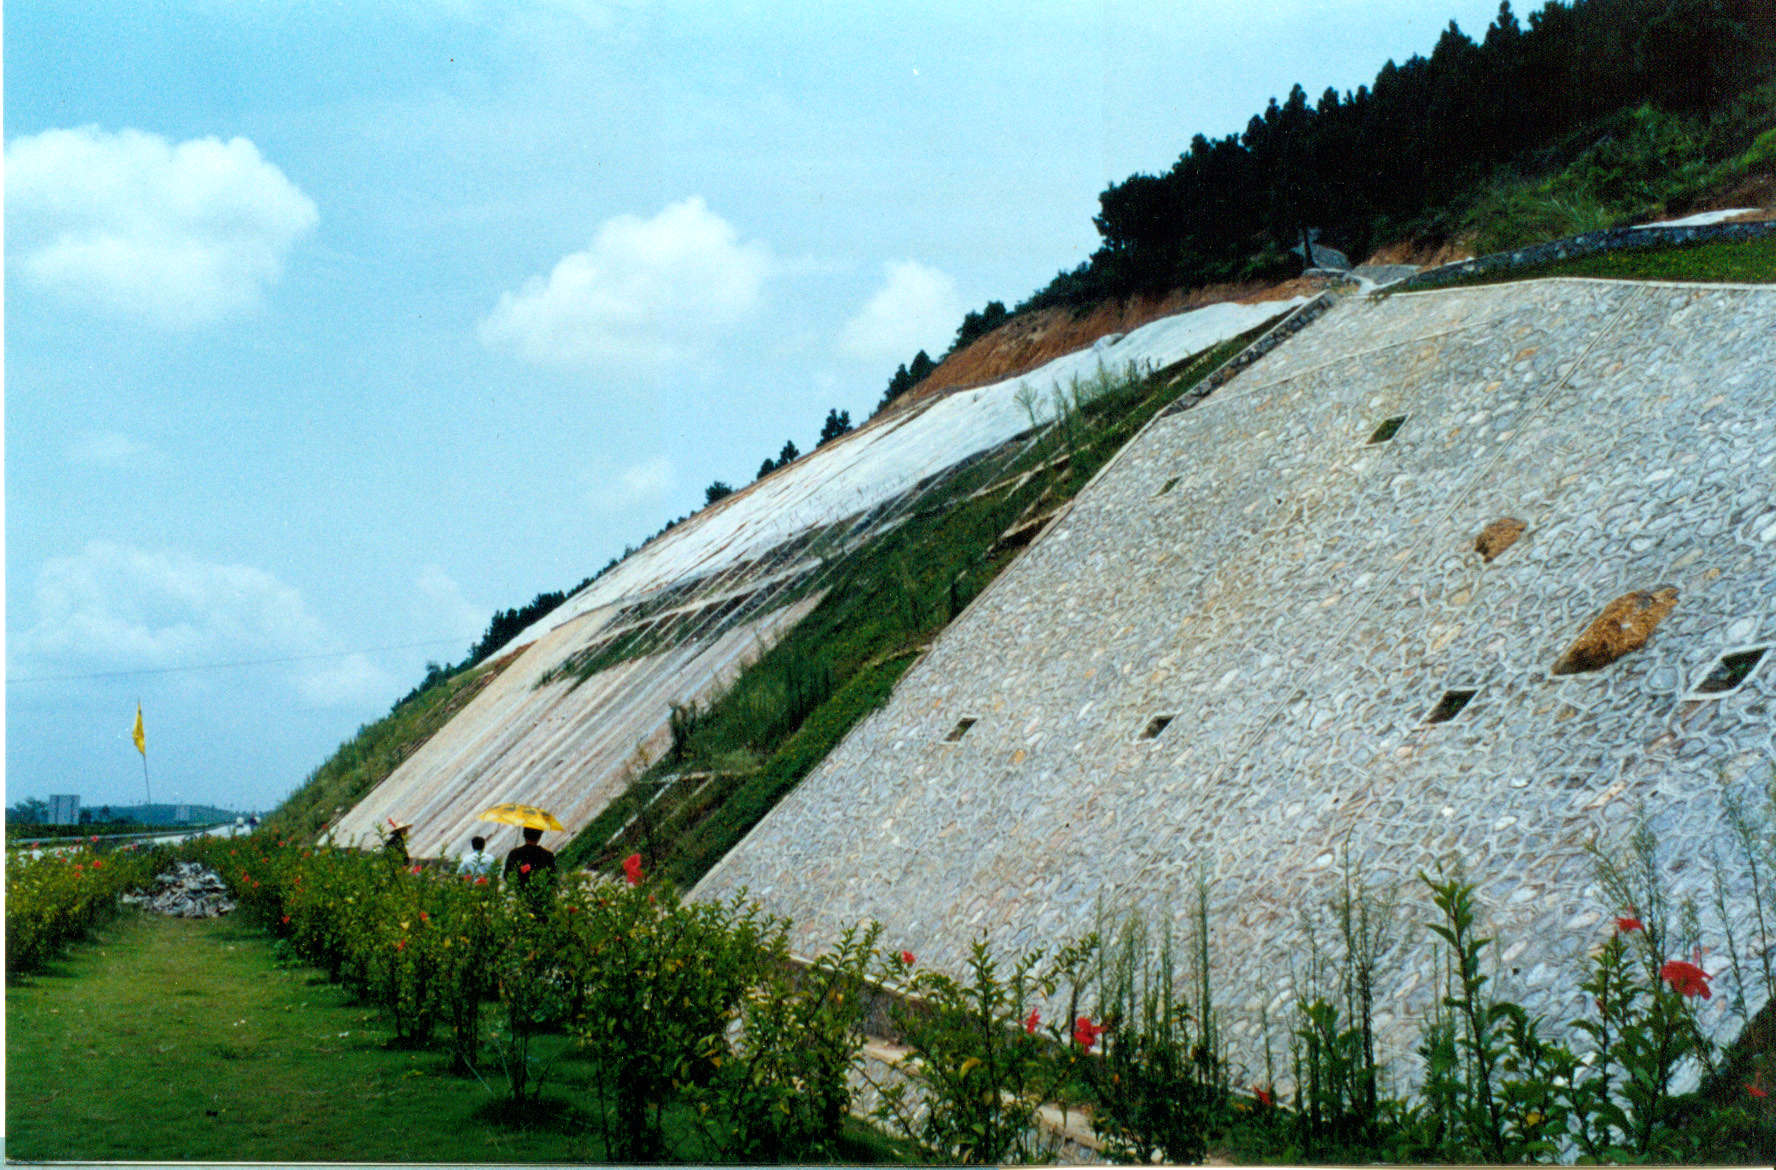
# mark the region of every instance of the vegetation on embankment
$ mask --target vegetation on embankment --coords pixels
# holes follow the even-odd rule
[[[575,838],[562,854],[564,862],[615,869],[617,858],[639,850],[649,867],[686,886],[692,884],[828,754],[854,725],[886,700],[895,682],[940,631],[1010,562],[1035,530],[1004,540],[1007,531],[1051,512],[1071,498],[1147,421],[1267,329],[1269,322],[1157,376],[1136,372],[1109,374],[1072,388],[1055,423],[953,471],[921,497],[912,511],[879,536],[839,557],[820,578],[827,592],[818,606],[706,708],[676,711],[673,748]]]

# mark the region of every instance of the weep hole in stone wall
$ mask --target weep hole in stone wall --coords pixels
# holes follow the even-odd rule
[[[945,742],[955,742],[960,740],[978,720],[973,717],[965,717],[960,719],[954,727],[945,737]]]
[[[1712,699],[1724,697],[1739,690],[1755,671],[1770,647],[1766,644],[1725,653],[1718,657],[1694,687],[1688,697],[1696,699]]]
[[[1169,714],[1155,715],[1146,725],[1138,738],[1145,740],[1149,740],[1157,738],[1173,720],[1175,716]]]
[[[1423,720],[1425,725],[1449,722],[1462,712],[1478,693],[1478,688],[1448,689]]]
[[[1386,443],[1392,440],[1403,425],[1408,416],[1401,415],[1388,418],[1377,426],[1367,441],[1367,445],[1376,445]]]

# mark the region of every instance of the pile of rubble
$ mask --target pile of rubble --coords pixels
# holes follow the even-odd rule
[[[229,913],[235,908],[222,878],[212,870],[198,862],[177,862],[173,868],[157,875],[158,891],[151,895],[140,891],[130,892],[122,896],[122,901],[165,916],[188,918],[207,918]]]

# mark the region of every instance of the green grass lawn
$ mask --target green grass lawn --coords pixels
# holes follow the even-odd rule
[[[390,1050],[376,1013],[347,1003],[344,993],[312,969],[280,966],[264,933],[227,919],[189,921],[130,916],[33,979],[8,985],[6,996],[6,1157],[13,1159],[468,1161],[584,1161],[602,1155],[595,1138],[568,1112],[551,1127],[518,1128],[479,1118],[498,1098],[477,1080],[450,1075],[442,1052]],[[564,1090],[585,1070],[562,1061]]]

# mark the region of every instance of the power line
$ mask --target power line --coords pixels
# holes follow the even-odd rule
[[[230,669],[348,657],[355,654],[364,654],[460,643],[462,638],[430,640],[321,653],[229,662],[182,665],[170,667],[12,678],[6,680],[8,684],[88,680],[110,678],[122,678],[188,672]]]

